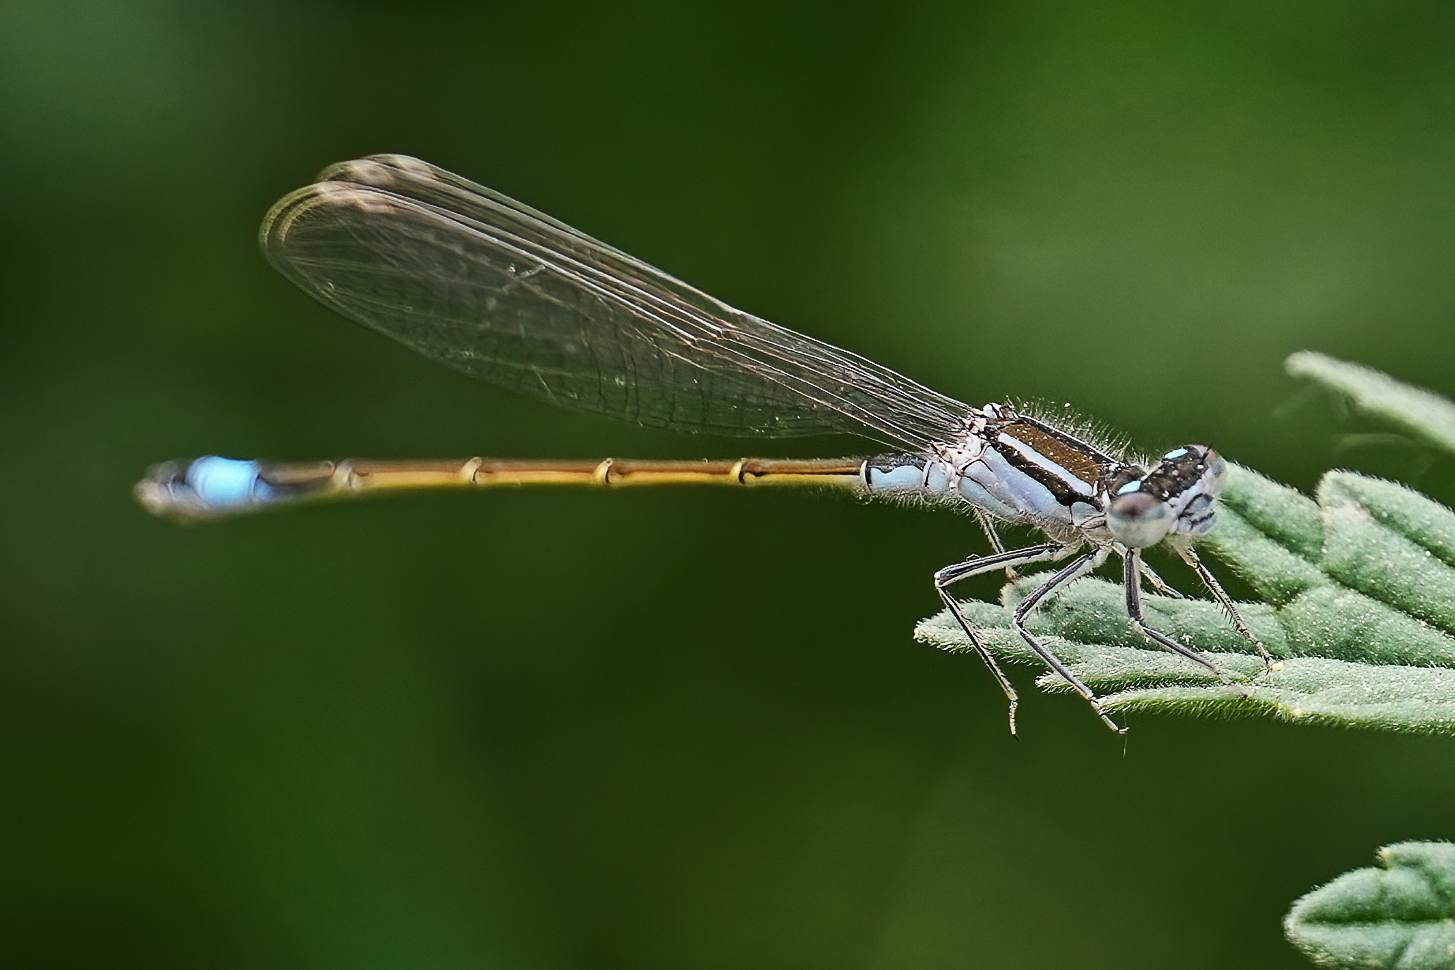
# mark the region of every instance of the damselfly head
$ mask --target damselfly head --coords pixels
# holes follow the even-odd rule
[[[1216,500],[1227,479],[1227,462],[1214,450],[1204,445],[1190,445],[1167,452],[1149,472],[1133,466],[1127,466],[1112,484],[1107,509],[1107,527],[1117,541],[1130,548],[1140,548],[1153,545],[1172,534],[1199,536],[1208,533],[1214,525]]]

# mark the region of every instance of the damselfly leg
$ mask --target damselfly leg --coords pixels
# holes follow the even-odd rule
[[[1222,609],[1241,636],[1251,643],[1260,657],[1264,661],[1265,673],[1271,674],[1274,670],[1274,659],[1266,648],[1251,631],[1239,613],[1233,601],[1210,570],[1205,566],[1192,548],[1183,546],[1177,549],[1179,555],[1195,572]]]
[[[1012,570],[1016,566],[1059,559],[1070,553],[1070,549],[1060,544],[1043,544],[1035,546],[1007,551],[1003,549],[989,555],[975,557],[940,569],[934,575],[934,584],[941,599],[966,634],[973,648],[994,676],[1007,698],[1010,733],[1016,735],[1016,715],[1018,696],[1012,685],[963,613],[959,603],[948,591],[949,586],[961,580],[998,569]]]
[[[1109,547],[1102,547],[1080,556],[1062,568],[1045,583],[1031,593],[1017,605],[1012,618],[1012,627],[1027,645],[1057,674],[1069,684],[1089,705],[1107,727],[1118,734],[1125,734],[1125,729],[1116,724],[1105,712],[1094,692],[1070,671],[1057,656],[1026,628],[1026,620],[1042,602],[1062,592],[1073,583],[1089,574],[1103,564],[1109,553]]]
[[[1124,554],[1123,579],[1126,611],[1133,624],[1146,639],[1168,650],[1195,662],[1217,676],[1220,682],[1228,686],[1231,682],[1227,674],[1196,649],[1181,643],[1149,626],[1145,620],[1141,603],[1140,585],[1141,571],[1141,558],[1139,549],[1129,549]]]
[[[975,518],[985,535],[994,553],[999,554],[1006,552],[1005,547],[994,525],[989,516],[979,509],[975,509],[973,513]],[[1005,566],[1005,574],[1008,581],[1014,582],[1018,579],[1018,575],[1013,567]]]
[[[1163,596],[1175,599],[1186,599],[1184,595],[1169,584],[1147,564],[1144,559],[1139,564],[1139,571],[1142,577],[1146,579],[1152,587],[1154,591]]]

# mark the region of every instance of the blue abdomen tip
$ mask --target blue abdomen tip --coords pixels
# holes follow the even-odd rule
[[[260,469],[258,462],[232,459],[215,456],[207,456],[194,460],[186,471],[186,482],[202,503],[209,506],[224,507],[246,504],[258,497],[257,489]]]

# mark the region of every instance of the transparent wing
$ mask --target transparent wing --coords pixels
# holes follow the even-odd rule
[[[731,308],[679,280],[511,199],[415,159],[387,154],[332,166],[316,182],[281,199],[265,217],[260,236],[269,261],[302,289],[345,316],[467,374],[557,403],[650,426],[692,432],[776,436],[849,433],[915,449],[953,435],[972,409],[863,358]]]

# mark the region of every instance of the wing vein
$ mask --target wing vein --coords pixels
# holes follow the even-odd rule
[[[262,241],[269,259],[298,286],[342,315],[469,375],[575,408],[675,430],[773,436],[846,433],[916,450],[960,432],[973,409],[866,359],[734,309],[669,275],[515,201],[420,161],[399,156],[377,156],[333,166],[315,183],[282,199],[263,222]]]

